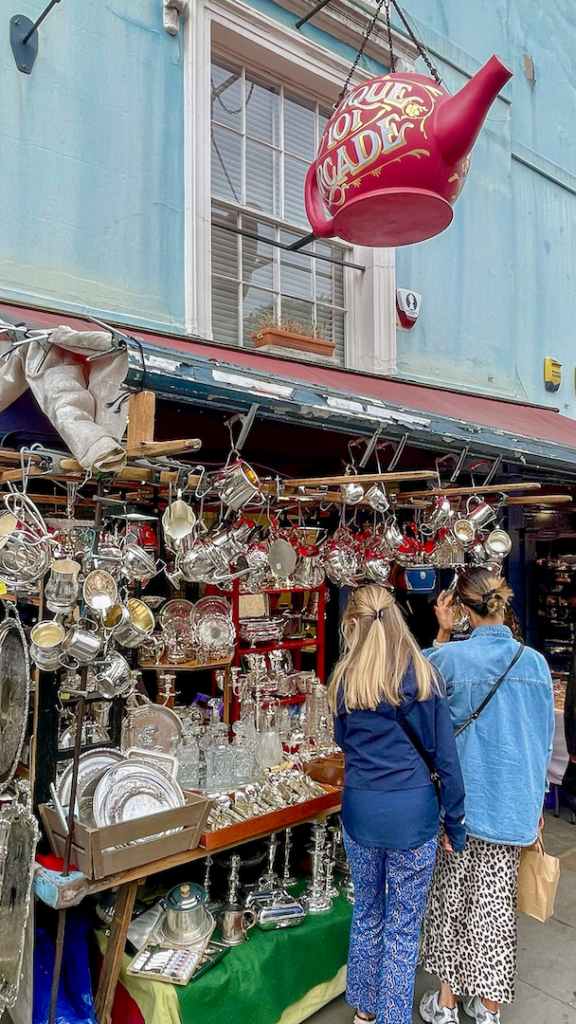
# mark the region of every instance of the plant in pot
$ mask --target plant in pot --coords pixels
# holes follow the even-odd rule
[[[277,317],[269,307],[256,313],[254,319],[257,329],[251,334],[255,347],[277,346],[289,349],[308,352],[318,355],[332,357],[335,349],[335,343],[327,338],[323,329],[310,323],[303,323],[289,316]]]

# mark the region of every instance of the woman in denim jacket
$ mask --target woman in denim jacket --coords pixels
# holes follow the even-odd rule
[[[531,845],[537,837],[554,734],[553,690],[549,668],[543,656],[529,647],[522,649],[503,620],[513,593],[504,580],[487,569],[476,567],[467,569],[460,577],[454,596],[470,620],[473,631],[468,640],[449,644],[454,622],[452,595],[441,593],[436,610],[440,628],[434,650],[424,652],[444,677],[453,725],[456,732],[480,706],[500,676],[507,673],[489,703],[456,739],[464,779],[467,843],[465,851],[446,857],[440,844],[424,923],[422,963],[427,971],[440,977],[441,991],[424,995],[419,1012],[428,1024],[458,1024],[457,995],[466,996],[464,1010],[480,1024],[500,1024],[499,1004],[513,1001],[517,940],[516,907],[517,881],[521,847]]]

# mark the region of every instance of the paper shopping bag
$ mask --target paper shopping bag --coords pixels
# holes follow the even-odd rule
[[[518,894],[517,909],[521,912],[544,923],[554,912],[554,903],[560,875],[560,863],[558,858],[546,854],[541,836],[534,846],[522,849],[518,880]]]

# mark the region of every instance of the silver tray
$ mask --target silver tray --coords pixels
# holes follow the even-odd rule
[[[185,800],[183,792],[179,784],[164,771],[135,760],[130,760],[110,768],[99,781],[94,794],[93,807],[94,820],[99,828],[145,817],[150,815],[184,806]],[[133,843],[141,843],[180,831],[179,828],[134,840]]]
[[[30,667],[28,647],[20,621],[15,611],[15,617],[7,616],[0,624],[0,794],[4,791],[13,779],[19,762],[25,735],[29,707]]]
[[[119,751],[109,748],[103,748],[85,752],[80,755],[78,765],[78,777],[76,797],[78,808],[78,817],[81,822],[91,827],[95,824],[92,811],[92,802],[96,786],[103,775],[108,769],[125,760],[125,755]],[[63,807],[68,807],[70,802],[72,775],[73,766],[71,762],[63,772],[58,783],[57,790],[58,798]]]
[[[165,706],[151,703],[147,703],[129,712],[122,738],[122,749],[137,747],[143,750],[156,751],[168,754],[175,754],[181,742],[182,729],[180,721],[175,712]]]

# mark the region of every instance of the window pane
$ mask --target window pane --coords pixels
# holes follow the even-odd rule
[[[287,152],[309,161],[313,160],[316,154],[317,145],[316,141],[315,110],[315,103],[308,104],[289,93],[285,93],[284,108],[284,147]]]
[[[245,86],[246,92],[246,132],[248,136],[275,146],[279,146],[279,99],[278,90],[272,86],[266,84],[260,79],[247,73]]]
[[[273,323],[275,319],[275,301],[273,293],[257,288],[250,288],[244,298],[244,342],[247,346],[251,341],[251,334],[267,323]]]
[[[287,297],[283,295],[281,298],[281,324],[284,329],[290,330],[296,327],[308,328],[311,334],[313,333],[314,313],[314,306],[312,302],[306,302],[302,300]],[[297,333],[305,333],[305,331],[299,332]]]
[[[241,153],[242,141],[240,136],[225,129],[212,125],[212,194],[238,203],[242,202],[241,189]]]
[[[308,167],[307,164],[290,156],[286,155],[284,159],[284,218],[296,223],[307,224],[304,202],[304,182]]]
[[[236,283],[238,279],[238,236],[234,233],[221,228],[213,223],[212,228],[212,265],[213,273],[230,278]],[[237,219],[235,214],[218,217],[223,221],[235,225]]]
[[[343,267],[336,264],[317,261],[316,266],[316,297],[319,302],[328,302],[338,306],[344,306],[344,280]],[[334,247],[316,243],[316,252],[335,258],[341,258],[341,251]]]
[[[302,256],[297,253],[290,253],[281,250],[281,290],[283,294],[306,299],[313,299],[313,283],[311,261],[309,257]]]
[[[278,155],[276,151],[251,140],[247,139],[246,144],[246,203],[264,212],[279,215],[279,190]]]
[[[242,91],[241,68],[227,62],[220,61],[212,63],[211,73],[212,81],[212,119],[217,122],[240,131],[242,130]]]
[[[214,339],[218,342],[233,345],[238,344],[238,285],[231,281],[213,275],[212,282],[212,315]]]
[[[243,263],[242,277],[246,287],[255,286],[272,289],[274,285],[274,257],[275,249],[262,241],[243,236],[242,241]],[[260,239],[275,238],[275,229],[261,223],[251,217],[242,217],[242,229],[259,235]]]

